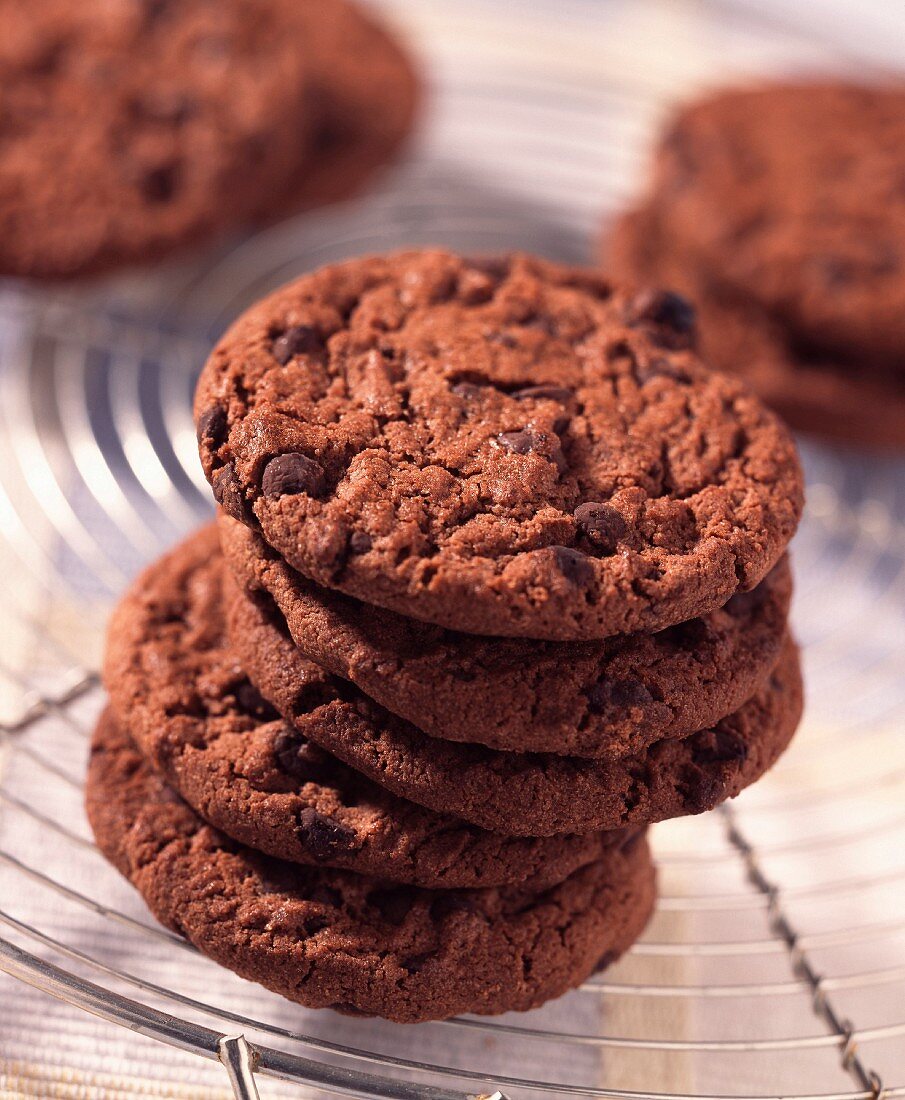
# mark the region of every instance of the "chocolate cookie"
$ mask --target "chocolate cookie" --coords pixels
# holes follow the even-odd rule
[[[905,82],[863,86],[836,81],[767,84],[717,92],[686,107],[671,124],[658,151],[653,191],[669,214],[669,235],[683,251],[700,258],[719,279],[766,309],[811,356],[827,355],[849,360],[863,371],[863,360],[891,365],[902,377],[905,336]]]
[[[301,735],[400,796],[502,834],[541,836],[634,826],[709,810],[755,781],[772,765],[791,740],[803,706],[798,654],[793,643],[787,639],[776,667],[749,702],[717,724],[681,740],[660,740],[638,754],[612,761],[534,753],[501,752],[482,746],[432,738],[387,712],[348,684],[343,699],[317,708],[311,700],[311,684],[317,668],[295,646],[275,612],[237,591],[228,606],[229,636],[252,680]],[[322,682],[343,683],[322,672]]]
[[[309,148],[308,67],[293,0],[49,0],[31,4],[2,0],[0,58],[0,273],[44,278],[83,275],[129,262],[144,261],[247,221],[260,206],[262,194],[285,190],[302,148]]]
[[[284,722],[252,687],[223,636],[223,568],[213,527],[205,528],[146,572],[112,615],[104,675],[117,720],[169,782],[203,818],[237,840],[276,857],[311,864],[325,864],[431,888],[531,883],[537,889],[562,880],[576,868],[600,857],[615,838],[606,834],[530,839],[499,836],[399,798],[325,752]],[[308,680],[307,697],[314,721],[339,698],[338,681],[318,670]]]
[[[743,704],[775,664],[784,635],[791,592],[791,573],[785,557],[753,592],[734,596],[722,610],[652,635],[639,634],[586,643],[537,642],[526,639],[491,639],[457,633],[411,620],[317,586],[289,567],[255,532],[222,513],[218,521],[222,550],[241,587],[250,592],[264,591],[274,600],[302,654],[333,673],[351,681],[379,703],[432,736],[487,745],[492,748],[617,759],[638,752],[657,739],[683,737],[711,725]]]
[[[420,97],[419,81],[411,59],[391,32],[366,11],[344,0],[308,0],[299,6],[298,15],[304,20],[306,48],[311,70],[311,85],[308,102],[313,116],[313,133],[299,168],[284,194],[275,200],[268,196],[264,214],[268,221],[316,205],[337,201],[355,194],[379,168],[391,159],[411,132]]]
[[[642,285],[655,284],[672,287],[694,302],[698,318],[699,346],[703,357],[716,368],[739,375],[796,429],[843,442],[882,448],[901,448],[905,439],[905,374],[865,362],[851,363],[840,357],[808,351],[761,306],[720,284],[718,273],[707,273],[701,263],[677,250],[672,235],[666,231],[667,221],[654,202],[622,216],[604,247],[605,264],[619,277]]]
[[[793,443],[782,425],[740,384],[706,369],[689,349],[688,316],[665,299],[626,295],[592,274],[521,256],[490,263],[469,262],[439,250],[357,260],[305,276],[249,310],[226,334],[203,369],[195,404],[202,461],[218,502],[234,517],[255,525],[294,568],[321,584],[410,616],[472,633],[570,640],[665,628],[722,606],[737,590],[753,588],[780,557],[798,522],[802,501],[801,474]]]
[[[94,738],[87,788],[87,812],[100,849],[137,888],[156,917],[216,961],[290,999],[306,1005],[409,1022],[448,1017],[463,1012],[485,1014],[533,1008],[579,984],[598,966],[615,960],[638,937],[649,916],[654,901],[654,874],[645,838],[638,834],[608,848],[598,859],[547,892],[531,893],[522,888],[432,892],[393,884],[342,871],[308,868],[271,859],[232,842],[204,822],[162,782],[108,717],[102,719]]]

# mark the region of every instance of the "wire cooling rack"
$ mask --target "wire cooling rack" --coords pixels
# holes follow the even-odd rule
[[[463,1100],[467,1097],[772,1097],[864,1100],[905,1094],[905,466],[807,445],[808,512],[795,546],[797,632],[805,653],[809,709],[797,742],[771,775],[729,807],[655,829],[662,895],[652,925],[628,957],[572,994],[533,1013],[405,1027],[304,1011],[215,967],[150,920],[140,902],[94,850],[80,805],[87,739],[101,703],[96,667],[108,606],[135,570],[209,515],[209,495],[198,466],[189,404],[195,372],[215,334],[249,301],[303,269],[346,255],[407,244],[440,243],[478,252],[523,247],[567,260],[587,260],[604,213],[617,209],[637,180],[646,144],[665,103],[696,84],[743,72],[816,66],[858,67],[856,34],[800,33],[742,7],[710,3],[571,0],[516,9],[502,0],[443,5],[411,1],[398,8],[435,79],[432,111],[413,157],[366,200],[279,227],[208,259],[86,292],[41,296],[10,285],[0,295],[0,719],[0,969],[54,999],[0,984],[0,1062],[13,1096],[37,1095],[29,1037],[62,1067],[93,1057],[82,1096],[133,1095],[103,1070],[135,1056],[151,1078],[194,1096],[345,1096]],[[132,1032],[96,1026],[79,1009]]]

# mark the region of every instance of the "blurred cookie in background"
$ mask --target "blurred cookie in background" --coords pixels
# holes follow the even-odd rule
[[[399,150],[412,130],[420,100],[420,84],[414,63],[399,41],[370,13],[342,0],[309,0],[298,9],[310,38],[311,81],[309,97],[315,123],[311,139],[285,191],[269,199],[262,214],[268,221],[315,206],[343,200],[357,193]]]
[[[63,0],[39,0],[29,5],[0,0],[3,40],[0,44],[0,274],[46,279],[78,277],[159,258],[183,246],[202,243],[237,228],[350,191],[397,148],[413,117],[416,80],[402,52],[378,25],[345,3],[314,0],[301,6],[286,0],[93,0],[74,5]],[[356,117],[343,130],[347,110]],[[406,74],[395,85],[390,72]],[[357,84],[347,73],[357,65]],[[362,108],[373,95],[373,110]],[[324,73],[337,74],[329,85]]]
[[[697,307],[702,351],[716,367],[744,376],[794,427],[833,439],[890,448],[905,444],[905,232],[905,85],[862,87],[840,83],[788,83],[719,92],[683,109],[666,130],[658,148],[648,190],[638,206],[622,218],[604,246],[606,264],[619,278],[671,287],[690,298]]]

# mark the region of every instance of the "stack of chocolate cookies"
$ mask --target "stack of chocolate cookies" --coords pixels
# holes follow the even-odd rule
[[[179,248],[349,195],[396,152],[411,129],[419,95],[418,81],[408,54],[376,18],[345,0],[53,0],[0,0],[0,274],[40,278],[80,277],[165,256]]]
[[[104,672],[111,703],[94,739],[87,807],[100,845],[163,921],[230,968],[304,1004],[409,1021],[530,1008],[573,987],[623,953],[644,928],[654,902],[654,877],[644,830],[653,821],[708,810],[756,780],[787,746],[801,715],[798,655],[786,629],[791,580],[785,552],[803,505],[801,471],[786,428],[741,383],[707,370],[692,349],[686,315],[668,295],[624,293],[594,274],[519,256],[487,263],[433,250],[353,261],[306,276],[251,309],[226,333],[202,372],[195,403],[201,460],[221,511],[216,521],[141,576],[112,617]]]
[[[794,427],[838,441],[885,448],[905,449],[905,85],[901,80],[868,86],[826,80],[818,82],[774,83],[718,91],[682,108],[669,124],[658,147],[646,195],[619,222],[606,245],[606,262],[617,279],[670,287],[689,297],[698,310],[702,352],[712,365],[741,376]]]

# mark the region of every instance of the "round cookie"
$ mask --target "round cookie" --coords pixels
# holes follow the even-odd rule
[[[306,50],[311,69],[310,105],[314,118],[310,145],[295,177],[280,197],[268,197],[263,217],[272,220],[316,205],[338,201],[357,193],[377,169],[393,158],[411,131],[420,99],[419,81],[412,60],[391,32],[366,11],[344,0],[306,0],[297,13],[305,21]]]
[[[668,205],[670,236],[724,282],[763,307],[814,354],[890,365],[902,376],[905,335],[905,81],[864,86],[837,81],[766,84],[719,91],[685,107],[670,126],[658,150],[653,190],[658,202]]]
[[[787,430],[740,383],[707,370],[688,348],[687,317],[642,297],[629,297],[595,275],[522,256],[487,263],[469,262],[443,251],[426,251],[356,260],[303,277],[252,308],[225,335],[201,372],[195,407],[202,463],[219,504],[233,517],[255,525],[292,566],[318,583],[404,614],[470,633],[569,640],[661,629],[720,607],[738,590],[753,588],[779,559],[798,522],[802,504],[801,470]]]
[[[428,892],[342,871],[303,867],[271,859],[233,842],[206,824],[169,789],[107,716],[94,736],[86,795],[89,820],[101,850],[141,894],[156,917],[218,963],[302,1005],[409,1022],[444,1018],[465,1012],[485,1014],[532,1008],[577,986],[597,968],[616,960],[640,934],[654,905],[655,880],[648,847],[642,834],[630,835],[548,892],[533,893],[523,888]]]
[[[598,858],[617,838],[600,833],[539,839],[502,837],[397,797],[301,737],[254,690],[224,639],[223,568],[214,527],[205,528],[149,569],[120,604],[111,619],[104,674],[116,719],[168,781],[202,817],[235,839],[276,857],[311,864],[325,864],[431,888],[489,886],[531,881],[537,889],[566,878],[574,869]],[[315,714],[339,694],[334,678],[320,674],[309,682],[307,698]]]
[[[604,246],[604,262],[616,277],[644,285],[655,284],[675,288],[694,302],[698,320],[699,346],[702,356],[714,367],[738,375],[796,429],[846,443],[877,448],[901,449],[905,440],[905,375],[824,355],[807,354],[763,308],[720,285],[716,276],[709,276],[698,263],[677,251],[654,202],[622,216]]]
[[[42,0],[34,5],[2,0],[0,8],[3,41],[0,45],[0,273],[41,278],[73,277],[152,258],[245,222],[261,204],[261,194],[284,190],[302,149],[309,147],[308,65],[292,0],[189,0]]]
[[[787,638],[776,667],[749,702],[712,727],[680,740],[660,740],[636,755],[612,761],[531,753],[501,752],[481,746],[433,738],[387,712],[348,684],[342,698],[320,707],[312,705],[311,683],[343,684],[303,657],[273,613],[236,589],[227,609],[229,636],[252,681],[277,708],[303,740],[311,740],[393,792],[418,803],[503,834],[542,836],[635,826],[709,810],[755,781],[775,762],[792,737],[802,710],[802,688],[797,649]]]
[[[495,749],[619,759],[663,738],[679,738],[712,725],[744,703],[775,664],[785,634],[792,575],[785,557],[751,593],[735,595],[726,606],[702,618],[652,635],[639,634],[586,643],[539,642],[526,639],[493,639],[457,633],[409,619],[317,586],[292,569],[252,530],[222,513],[218,520],[222,550],[241,588],[266,593],[276,604],[302,654],[334,674],[346,678],[388,710],[435,737],[479,743]]]

